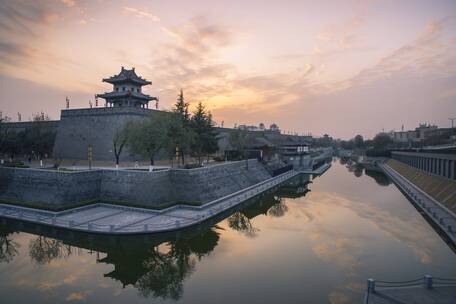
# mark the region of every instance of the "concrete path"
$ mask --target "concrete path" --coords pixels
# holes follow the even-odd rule
[[[9,218],[57,227],[94,233],[115,234],[131,234],[160,232],[176,230],[196,224],[214,216],[239,204],[299,174],[299,172],[293,170],[285,173],[205,204],[201,206],[194,206],[178,205],[162,210],[156,210],[110,205],[101,203],[57,212],[46,211],[9,205],[0,204],[0,217]]]
[[[330,163],[326,163],[324,164],[318,168],[314,170],[312,169],[298,169],[298,172],[304,174],[313,174],[320,175],[327,171],[331,166],[331,164]]]
[[[444,206],[420,189],[399,173],[387,165],[383,164],[378,164],[384,173],[390,177],[396,185],[399,188],[412,200],[417,208],[428,216],[440,229],[455,246],[456,242],[456,216]]]
[[[456,286],[436,286],[431,289],[423,287],[395,288],[379,290],[374,293],[370,293],[368,297],[366,296],[365,304],[432,304],[452,304],[456,303]]]

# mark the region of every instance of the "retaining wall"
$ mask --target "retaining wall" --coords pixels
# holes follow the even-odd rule
[[[102,171],[91,171],[72,173],[32,169],[8,168],[0,168],[0,200],[13,203],[33,203],[40,207],[52,209],[57,208],[65,208],[73,206],[77,203],[90,200],[97,198],[100,192],[101,176]]]
[[[0,168],[0,201],[22,204],[43,208],[58,209],[73,207],[79,203],[92,200],[99,200],[129,203],[153,208],[176,202],[195,202],[204,203],[243,189],[272,177],[258,160],[249,160],[249,171],[245,167],[245,161],[222,164],[204,168],[186,170],[174,169],[150,172],[127,170],[99,170],[72,172],[14,168]]]
[[[408,165],[416,168],[431,174],[454,180],[456,180],[456,155],[452,154],[446,154],[411,152],[392,152],[392,158],[396,160],[400,161]]]

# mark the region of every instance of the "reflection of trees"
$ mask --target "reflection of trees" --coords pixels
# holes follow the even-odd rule
[[[374,179],[378,185],[383,186],[387,186],[391,184],[391,182],[389,178],[381,172],[370,170],[366,169],[365,172],[366,175]]]
[[[14,232],[14,231],[10,229],[3,225],[1,225],[0,228],[0,263],[4,263],[3,262],[7,263],[11,262],[14,258],[14,257],[18,255],[18,249],[20,245],[16,242],[15,242],[11,236]]]
[[[363,174],[363,167],[358,165],[357,165],[354,170],[354,175],[357,177],[361,177]]]
[[[182,295],[183,291],[183,280],[195,269],[195,258],[191,256],[191,252],[187,252],[179,250],[177,252],[171,251],[165,254],[158,251],[156,247],[151,249],[149,255],[142,263],[143,267],[148,271],[140,277],[134,285],[139,291],[142,296],[147,297],[151,296],[164,298],[162,299],[170,298],[177,301]]]
[[[237,231],[241,232],[247,236],[252,238],[256,236],[256,233],[260,230],[256,228],[255,228],[248,217],[241,212],[238,211],[232,215],[227,219],[229,227]]]
[[[283,217],[288,210],[288,208],[283,199],[279,197],[275,197],[275,199],[276,203],[270,207],[268,211],[268,215],[275,217]]]
[[[113,264],[115,268],[112,272],[104,275],[120,281],[124,286],[130,284],[136,287],[142,296],[147,297],[151,296],[165,299],[169,298],[177,301],[182,295],[183,291],[183,281],[194,271],[197,260],[211,253],[218,243],[219,237],[219,233],[213,228],[205,230],[197,235],[177,237],[169,241],[164,243],[148,245],[143,243],[133,245],[123,244],[121,248],[109,248],[106,252],[107,256],[99,260],[99,262]],[[166,245],[167,251],[160,250],[160,245]]]
[[[280,188],[276,191],[276,195],[280,197],[281,198],[291,198],[293,199],[302,197],[306,195],[310,190],[308,189],[308,185],[310,181],[310,175],[306,175],[302,174],[292,179],[286,183],[280,186]]]
[[[43,236],[39,236],[35,239],[30,241],[29,246],[29,253],[32,259],[38,264],[46,264],[51,262],[52,260],[60,258],[65,258],[71,255],[71,248],[69,245],[65,245],[62,241],[50,238]]]

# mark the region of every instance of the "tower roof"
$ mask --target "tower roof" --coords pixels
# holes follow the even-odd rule
[[[122,66],[120,73],[111,77],[107,78],[104,78],[103,81],[106,82],[113,84],[124,83],[133,83],[141,85],[147,85],[151,84],[151,82],[144,79],[139,76],[135,73],[135,68],[128,70],[123,67]]]
[[[109,100],[109,99],[126,98],[137,99],[147,101],[154,100],[158,100],[157,97],[152,97],[148,95],[142,93],[136,92],[125,91],[123,92],[109,92],[102,94],[97,94],[97,97],[103,98]]]

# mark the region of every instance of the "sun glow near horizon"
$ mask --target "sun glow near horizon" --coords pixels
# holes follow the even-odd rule
[[[165,3],[145,1],[69,1],[45,0],[36,2],[20,1],[0,1],[0,12],[4,26],[0,30],[0,73],[1,79],[0,108],[5,114],[15,117],[17,112],[44,111],[57,118],[65,95],[74,96],[72,106],[86,108],[88,99],[109,89],[100,79],[119,72],[120,66],[135,67],[140,75],[154,83],[144,91],[160,98],[161,108],[171,108],[181,87],[190,103],[204,102],[218,120],[230,125],[243,123],[276,122],[285,129],[317,134],[328,133],[337,137],[351,137],[357,132],[369,136],[382,129],[394,129],[404,123],[411,128],[422,120],[443,124],[454,105],[455,92],[451,88],[456,76],[456,37],[455,2],[439,1],[439,6],[423,1],[380,1],[354,2],[324,1],[318,4],[308,1],[263,4],[259,10],[260,2],[207,3],[200,1],[190,3],[175,1]],[[411,108],[415,110],[406,117],[396,110]],[[20,84],[23,89],[20,95],[13,87]],[[35,89],[46,94],[37,95]],[[314,113],[326,113],[318,117]],[[355,120],[359,123],[346,123]]]

